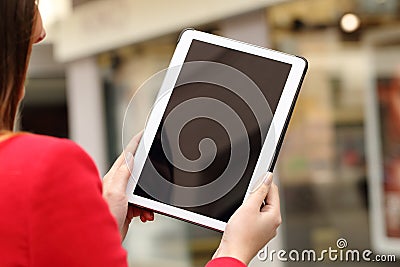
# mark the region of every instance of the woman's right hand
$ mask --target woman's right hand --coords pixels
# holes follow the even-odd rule
[[[212,258],[227,257],[233,257],[248,265],[251,260],[271,239],[275,237],[277,233],[277,229],[281,223],[280,202],[279,198],[278,187],[272,181],[272,173],[268,173],[260,179],[262,184],[255,191],[251,193],[247,199],[232,216],[228,222],[219,247]]]
[[[109,207],[111,213],[116,220],[119,228],[122,239],[124,239],[126,235],[132,219],[140,216],[141,222],[154,221],[154,212],[129,204],[126,192],[127,185],[130,178],[135,154],[143,132],[139,132],[130,142],[123,153],[118,158],[108,173],[103,177],[103,196]]]

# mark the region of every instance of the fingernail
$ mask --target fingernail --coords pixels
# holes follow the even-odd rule
[[[256,183],[255,183],[250,191],[250,193],[252,193],[258,190],[258,189],[265,181],[268,177],[270,173],[271,172],[268,172],[266,173],[259,178]]]
[[[133,154],[131,152],[127,152],[126,157],[126,159],[128,162],[133,158]]]
[[[126,162],[128,166],[131,166],[133,159],[133,154],[131,152],[127,152],[126,155]]]
[[[264,181],[262,182],[268,186],[270,186],[272,183],[273,174],[270,172],[266,172],[268,173],[264,176]]]

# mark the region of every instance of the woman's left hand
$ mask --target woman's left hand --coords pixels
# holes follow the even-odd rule
[[[112,214],[116,219],[122,239],[123,240],[127,233],[131,220],[135,217],[140,217],[142,222],[153,221],[154,219],[154,213],[151,211],[137,207],[129,203],[126,194],[127,185],[133,165],[133,156],[135,153],[140,140],[142,136],[142,132],[133,138],[126,149],[115,162],[107,174],[103,177],[103,196],[107,203]]]

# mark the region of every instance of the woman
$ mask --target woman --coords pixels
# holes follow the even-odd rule
[[[154,216],[152,212],[128,206],[125,190],[129,175],[129,170],[122,154],[117,160],[101,184],[97,170],[89,156],[80,148],[71,141],[36,135],[12,132],[19,103],[24,95],[24,83],[32,45],[44,39],[45,35],[40,14],[34,0],[0,0],[0,214],[0,266],[108,266],[127,266],[126,253],[120,244],[133,217],[139,217],[144,222],[153,220]],[[230,219],[218,249],[208,266],[245,266],[267,242],[275,236],[276,230],[280,223],[279,198],[277,188],[272,182],[272,173],[261,178],[262,183],[258,188]],[[133,157],[141,135],[134,138],[128,148],[128,163],[133,165]],[[263,200],[267,204],[260,210]]]

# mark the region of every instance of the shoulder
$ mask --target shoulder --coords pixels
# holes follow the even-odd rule
[[[23,134],[13,139],[13,145],[20,155],[20,159],[17,160],[18,167],[21,171],[21,177],[27,184],[27,190],[31,190],[28,194],[31,198],[32,204],[39,203],[37,206],[43,206],[50,199],[59,206],[63,206],[67,202],[71,202],[71,197],[78,199],[82,197],[87,198],[101,196],[102,190],[100,175],[91,157],[78,145],[71,140],[31,134]],[[39,210],[37,207],[33,210]]]
[[[36,166],[41,167],[51,167],[53,164],[60,165],[78,163],[84,163],[88,165],[88,167],[96,169],[93,161],[89,155],[78,145],[72,141],[68,139],[57,138],[48,136],[32,134],[21,134],[12,138],[6,148],[11,152],[9,156],[21,158],[25,164],[31,163]]]
[[[59,138],[41,135],[31,134],[19,134],[14,137],[10,142],[10,146],[19,147],[18,151],[29,154],[42,155],[46,156],[46,153],[53,152],[65,153],[70,154],[80,154],[88,156],[78,145],[69,139]]]
[[[31,151],[27,152],[32,158],[36,152],[42,160],[32,159],[36,163],[29,166],[42,166],[33,172],[28,170],[23,172],[29,177],[30,183],[28,189],[27,213],[29,225],[29,235],[31,247],[31,252],[38,266],[126,266],[126,255],[120,244],[121,240],[116,222],[112,216],[107,205],[102,196],[100,177],[90,157],[77,145],[70,140],[33,135],[19,136],[18,146],[30,144]]]
[[[100,180],[98,171],[91,157],[79,146],[70,140],[40,135],[30,134],[19,134],[4,142],[1,147],[0,153],[8,167],[9,172],[17,173],[22,177],[25,182],[35,183],[50,182],[61,179],[66,179],[70,182],[81,180],[83,176],[92,177],[83,180],[90,180],[86,182],[98,184]]]

